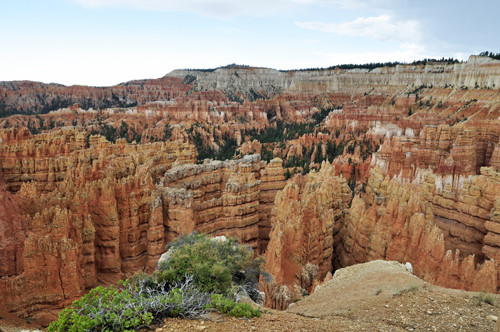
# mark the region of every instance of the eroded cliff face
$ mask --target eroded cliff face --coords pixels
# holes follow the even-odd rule
[[[424,85],[444,86],[449,85],[473,87],[477,85],[489,87],[500,85],[500,61],[494,60],[487,57],[471,56],[467,63],[453,64],[400,65],[394,67],[376,68],[372,70],[362,69],[341,70],[337,68],[330,70],[291,71],[281,72],[273,69],[263,68],[250,68],[234,66],[219,68],[211,72],[176,70],[170,73],[165,77],[184,78],[189,77],[194,86],[194,90],[220,90],[227,94],[234,94],[238,91],[250,100],[260,97],[272,97],[283,92],[304,93],[316,94],[334,92],[349,92],[357,89],[361,86],[372,86],[383,87],[387,92],[395,86]]]
[[[154,143],[145,145],[129,144],[124,140],[119,140],[114,144],[107,141],[104,137],[97,135],[89,136],[72,127],[66,127],[57,131],[32,136],[26,128],[5,130],[0,131],[0,136],[4,142],[1,153],[1,164],[7,189],[14,192],[18,191],[23,183],[34,181],[38,191],[43,193],[53,191],[59,182],[63,181],[69,176],[74,177],[74,181],[79,185],[89,181],[110,178],[119,179],[130,174],[141,171],[145,168],[150,169],[152,178],[157,181],[166,170],[176,161],[183,163],[190,163],[195,161],[196,153],[193,145],[179,141],[163,143]]]
[[[500,286],[498,261],[500,253],[499,219],[498,215],[500,175],[496,169],[489,167],[482,167],[479,175],[462,176],[458,190],[453,192],[451,180],[430,170],[420,173],[420,182],[406,183],[395,177],[384,176],[382,169],[375,167],[372,171],[364,192],[352,197],[344,179],[335,175],[334,167],[324,162],[319,173],[311,172],[308,177],[295,176],[276,197],[272,215],[271,239],[266,254],[267,268],[275,278],[275,283],[266,289],[269,296],[268,306],[285,309],[301,289],[311,292],[327,273],[343,267],[380,259],[412,263],[414,274],[436,285],[474,291],[498,292]]]
[[[26,238],[26,224],[15,196],[6,190],[1,169],[0,170],[0,255],[2,258],[0,264],[0,275],[3,277],[9,277],[18,275],[23,273],[25,269],[23,262],[24,260],[24,242]],[[1,278],[0,287],[2,295],[2,299],[6,298],[6,302],[10,302],[15,295],[13,290],[8,289],[10,286],[5,284],[5,278]],[[0,139],[0,145],[2,145],[1,138]]]
[[[312,172],[307,176],[295,175],[287,184],[284,189],[277,194],[275,200],[275,205],[272,211],[270,239],[266,254],[267,269],[274,277],[276,285],[294,285],[296,281],[296,275],[309,263],[318,266],[317,275],[321,280],[333,269],[334,243],[333,235],[337,233],[343,225],[344,213],[351,199],[351,192],[344,178],[335,176],[335,170],[333,166],[324,162],[318,173]]]
[[[194,230],[214,236],[224,235],[229,236],[237,236],[242,242],[250,245],[258,253],[263,252],[267,246],[269,238],[268,231],[270,227],[269,213],[276,194],[284,185],[282,162],[278,157],[268,164],[262,162],[259,155],[251,155],[239,160],[227,161],[210,161],[201,165],[190,165],[175,167],[166,173],[160,183],[160,188],[165,188],[163,195],[169,200],[169,216],[166,226],[168,230],[166,241],[171,241],[184,232],[188,233]]]
[[[356,107],[387,104],[395,100],[394,109],[407,112],[418,99],[427,102],[425,89],[420,91],[423,87],[433,89],[432,94],[440,100],[446,109],[445,116],[453,114],[469,100],[483,101],[488,98],[486,89],[497,89],[500,85],[500,61],[480,56],[471,56],[466,63],[428,63],[424,65],[402,65],[376,68],[372,70],[360,69],[343,70],[338,68],[331,69],[281,72],[274,69],[232,66],[217,69],[213,71],[175,70],[160,79],[130,81],[116,86],[99,88],[82,86],[67,87],[63,85],[24,81],[0,82],[0,110],[6,114],[43,114],[77,104],[85,110],[134,108],[129,112],[176,119],[195,119],[202,121],[219,122],[225,115],[242,114],[254,119],[265,118],[268,113],[281,118],[282,114],[296,120],[313,111],[313,107],[328,105],[324,103],[310,103],[320,94],[333,94],[330,99],[344,105],[356,98]],[[387,114],[372,112],[365,120],[375,121],[389,118]],[[477,93],[460,90],[463,88],[484,89]],[[466,101],[460,96],[471,97]],[[482,114],[493,118],[494,114]],[[472,113],[474,109],[467,106]]]
[[[2,269],[2,277],[0,281],[0,295],[8,309],[24,316],[34,316],[46,322],[56,317],[51,314],[52,309],[60,308],[82,295],[85,290],[100,284],[108,285],[127,275],[141,270],[152,271],[164,249],[163,202],[153,182],[175,163],[192,163],[195,159],[194,146],[180,142],[140,145],[128,144],[123,141],[113,144],[98,136],[90,137],[89,148],[81,139],[85,136],[73,129],[64,129],[55,132],[31,137],[26,131],[8,130],[0,133],[5,142],[2,146],[2,169],[7,180],[5,185],[2,177],[1,184],[5,199],[6,215],[0,219],[7,235],[2,240],[2,248],[9,259],[9,265]],[[5,189],[18,192],[16,196],[11,196]]]
[[[380,169],[374,169],[366,189],[367,193],[363,198],[355,197],[346,217],[344,226],[336,236],[339,244],[336,248],[339,257],[338,266],[346,266],[377,259],[395,260],[412,263],[416,275],[432,283],[448,287],[477,291],[498,292],[498,268],[496,262],[484,254],[483,250],[488,252],[491,244],[495,247],[499,245],[490,240],[490,245],[484,240],[485,224],[486,214],[493,213],[495,197],[491,195],[492,186],[500,184],[494,177],[499,175],[491,169],[484,168],[481,176],[471,176],[453,204],[435,190],[436,178],[430,173],[423,185],[402,184],[396,179],[384,178]],[[469,199],[484,199],[482,209]],[[470,187],[478,187],[477,191],[470,192]],[[497,221],[489,221],[490,229]],[[489,238],[494,238],[496,233],[492,232]],[[452,215],[453,219],[444,218]]]
[[[482,167],[489,166],[498,167],[498,148],[500,133],[498,129],[498,120],[492,121],[469,121],[452,126],[446,125],[437,126],[427,125],[423,127],[418,136],[408,130],[405,135],[400,132],[392,136],[386,135],[380,149],[373,155],[372,166],[379,166],[383,173],[391,178],[396,176],[400,180],[405,182],[422,180],[422,174],[429,170],[441,176],[446,186],[449,184],[454,192],[458,192],[464,179],[472,175],[478,175]]]
[[[268,163],[262,162],[259,155],[248,156],[240,160],[221,162],[208,161],[202,165],[193,164],[196,157],[194,146],[181,140],[166,143],[130,144],[121,139],[114,145],[100,136],[90,136],[86,142],[86,135],[70,127],[45,134],[32,136],[25,130],[7,130],[0,132],[4,142],[1,146],[0,193],[3,197],[0,212],[0,253],[8,259],[1,263],[0,296],[6,309],[25,317],[32,317],[44,324],[56,318],[56,312],[95,286],[112,284],[139,271],[153,272],[166,244],[184,232],[196,231],[213,235],[237,236],[242,242],[251,245],[258,254],[267,248],[270,210],[276,194],[285,185],[280,158]]]
[[[0,82],[0,109],[7,114],[30,114],[45,113],[75,104],[79,104],[86,110],[90,108],[99,109],[113,107],[127,107],[145,104],[146,102],[160,100],[169,100],[186,94],[191,89],[192,85],[183,83],[181,79],[170,78],[132,81],[112,87],[105,88],[82,86],[72,86],[68,87],[60,84],[46,84],[38,82],[22,81]]]

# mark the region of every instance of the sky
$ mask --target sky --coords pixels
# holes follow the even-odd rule
[[[498,15],[500,11],[500,1],[424,0],[161,0],[0,0],[0,81],[27,80],[70,85],[110,86],[135,79],[158,78],[177,68],[213,68],[233,63],[280,69],[292,69],[333,66],[338,64],[398,61],[405,62],[426,58],[454,57],[464,61],[471,55],[486,51],[500,52],[500,37],[498,33]]]

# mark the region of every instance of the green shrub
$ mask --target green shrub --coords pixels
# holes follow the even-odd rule
[[[192,275],[195,283],[202,291],[224,294],[228,294],[233,284],[240,285],[257,282],[258,275],[263,273],[264,260],[261,258],[253,259],[253,252],[250,247],[238,244],[237,238],[230,238],[225,241],[213,240],[204,235],[194,232],[189,235],[183,235],[166,247],[172,251],[167,261],[161,262],[157,273],[158,282],[170,283],[182,281],[186,275]]]
[[[247,318],[260,317],[261,313],[247,304],[237,303],[225,297],[229,294],[244,290],[252,297],[256,292],[257,276],[263,273],[263,258],[254,259],[251,247],[239,245],[236,238],[225,241],[212,240],[204,235],[193,233],[181,237],[166,248],[172,249],[168,260],[160,264],[159,269],[152,277],[144,274],[137,275],[130,280],[120,281],[118,286],[97,287],[61,312],[57,321],[51,323],[48,328],[48,332],[119,331],[133,331],[139,328],[161,320],[166,317],[195,317],[206,312],[206,308],[215,308],[228,315]]]
[[[207,308],[214,308],[218,310],[222,313],[225,313],[229,316],[240,317],[244,317],[249,319],[255,317],[261,317],[261,312],[258,310],[252,308],[249,304],[245,303],[236,303],[220,294],[213,294],[211,297],[212,303],[204,307]]]
[[[118,287],[111,286],[106,288],[100,286],[93,289],[87,294],[79,300],[73,302],[72,305],[65,309],[61,312],[57,321],[51,323],[48,328],[49,332],[61,331],[77,332],[91,330],[91,329],[103,331],[133,331],[135,327],[145,324],[149,324],[153,318],[152,314],[139,305],[134,306],[135,299],[132,295],[129,287],[130,281],[120,282]]]
[[[155,319],[160,319],[166,317],[193,317],[203,313],[203,307],[212,302],[208,294],[200,292],[195,286],[192,278],[188,277],[184,282],[171,285],[159,284],[152,288],[147,285],[148,283],[141,279],[132,282],[128,280],[119,283],[118,287],[110,286],[109,288],[99,287],[93,289],[86,295],[61,312],[57,321],[51,323],[48,328],[49,332],[55,332],[108,331],[133,331],[142,325],[148,325]]]
[[[229,316],[240,317],[244,317],[249,319],[255,317],[259,318],[261,317],[261,313],[257,310],[252,308],[249,304],[245,303],[237,303],[233,309],[226,314]]]

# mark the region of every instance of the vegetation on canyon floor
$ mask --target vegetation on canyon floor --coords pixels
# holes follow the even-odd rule
[[[165,317],[197,317],[211,310],[217,310],[230,316],[251,318],[261,316],[261,312],[244,303],[236,303],[236,297],[242,292],[252,298],[258,295],[257,287],[258,277],[265,274],[263,267],[264,262],[261,257],[253,258],[252,248],[239,244],[236,238],[212,240],[204,235],[194,232],[189,235],[183,235],[168,245],[168,258],[160,262],[157,270],[153,275],[139,274],[129,279],[119,282],[117,286],[95,288],[61,312],[58,320],[50,324],[48,328],[49,332],[112,331],[134,331],[141,327],[160,322]]]

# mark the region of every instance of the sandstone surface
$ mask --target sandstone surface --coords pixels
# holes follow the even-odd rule
[[[324,162],[318,173],[312,172],[307,176],[295,175],[287,184],[283,190],[276,195],[274,207],[272,211],[270,239],[266,254],[267,269],[274,277],[276,284],[294,287],[296,276],[308,263],[318,266],[318,270],[315,274],[321,279],[332,269],[333,253],[333,236],[342,226],[343,214],[348,205],[351,198],[351,192],[343,178],[334,176],[334,167]],[[300,286],[311,292],[312,280],[307,284]],[[274,298],[268,295],[269,301],[278,301]],[[276,307],[277,303],[271,304]]]
[[[29,82],[0,82],[0,111],[19,114],[0,120],[0,173],[0,254],[9,258],[0,264],[0,296],[7,299],[8,310],[50,321],[53,311],[61,308],[93,286],[110,284],[139,270],[152,271],[165,246],[182,233],[196,230],[214,236],[235,236],[267,258],[267,267],[276,280],[267,290],[268,305],[284,310],[296,293],[312,292],[327,274],[343,267],[379,259],[412,263],[416,275],[435,284],[470,290],[499,291],[497,262],[500,258],[499,196],[500,138],[500,61],[473,56],[465,63],[430,62],[425,65],[403,65],[366,70],[342,69],[279,72],[271,69],[231,66],[210,71],[175,71],[160,79],[134,81],[107,88],[75,87]],[[292,177],[285,186],[284,167]]]
[[[167,231],[166,241],[171,241],[184,232],[189,233],[194,230],[214,236],[224,235],[229,236],[237,236],[241,242],[249,244],[258,253],[263,252],[267,246],[269,238],[268,231],[270,226],[269,213],[276,194],[284,185],[282,162],[278,157],[268,164],[262,162],[259,155],[249,155],[242,159],[230,161],[208,161],[200,165],[188,165],[175,167],[166,172],[159,185],[169,203],[169,214],[165,224]]]
[[[416,275],[432,283],[448,287],[477,291],[498,292],[498,268],[496,262],[484,253],[493,245],[490,255],[496,253],[494,241],[484,241],[486,231],[484,227],[485,221],[481,220],[480,207],[463,202],[469,193],[463,189],[455,205],[453,200],[446,199],[433,191],[438,181],[430,174],[425,185],[401,184],[397,179],[384,178],[380,169],[373,169],[364,198],[355,197],[343,227],[335,237],[340,246],[335,247],[339,257],[338,266],[347,266],[377,259],[396,260],[400,262],[410,262]],[[476,183],[482,182],[491,186],[497,184],[485,176],[471,176],[471,182]],[[493,204],[486,206],[487,200],[483,198],[486,209],[493,210]],[[484,169],[484,173],[491,174],[488,169]],[[494,231],[489,237],[495,238]]]
[[[0,294],[9,310],[15,311],[25,316],[38,316],[44,321],[51,320],[51,309],[60,308],[83,294],[85,290],[100,284],[116,283],[119,278],[143,269],[152,272],[160,255],[164,250],[163,209],[160,195],[153,184],[175,162],[180,163],[194,162],[195,152],[191,144],[177,142],[140,145],[128,144],[122,141],[113,144],[98,136],[89,137],[89,147],[84,143],[84,135],[71,128],[47,134],[32,136],[25,131],[9,130],[0,132],[5,142],[2,146],[2,188],[5,198],[5,214],[1,219],[6,237],[2,239],[2,248],[9,259],[6,266],[2,266],[0,284]],[[13,197],[5,189],[18,194]]]

